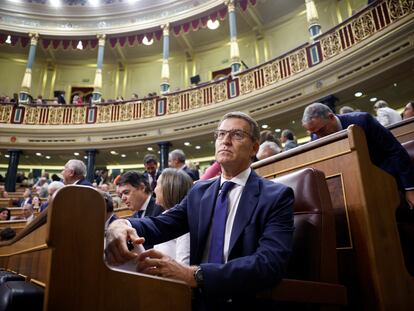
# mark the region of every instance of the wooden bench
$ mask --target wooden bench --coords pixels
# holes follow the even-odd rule
[[[405,142],[414,140],[414,117],[407,119],[391,125],[387,127],[390,130],[400,143],[405,143]]]
[[[126,218],[132,216],[132,215],[134,212],[127,207],[122,207],[114,210],[114,212],[118,218]]]
[[[12,207],[13,205],[13,199],[11,198],[0,198],[0,207]]]
[[[0,231],[8,227],[12,228],[17,234],[25,228],[27,224],[26,220],[9,220],[7,221],[0,221]]]
[[[348,300],[351,309],[356,308],[381,310],[398,309],[414,310],[414,278],[409,275],[405,267],[395,219],[395,211],[399,203],[399,197],[395,181],[391,176],[372,164],[370,160],[364,133],[359,127],[351,126],[348,129],[258,162],[252,165],[258,174],[270,179],[307,167],[312,167],[320,170],[325,173],[336,217],[337,245],[339,276],[340,283],[346,285],[348,292]]]

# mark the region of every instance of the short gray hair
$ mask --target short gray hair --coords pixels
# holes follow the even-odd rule
[[[181,163],[185,163],[186,157],[185,158],[185,153],[180,149],[175,149],[169,153],[169,157],[173,160],[177,160]]]
[[[302,123],[305,124],[309,123],[312,119],[314,119],[318,118],[327,120],[330,113],[333,113],[331,109],[327,106],[321,103],[314,103],[309,105],[305,108],[302,120]]]
[[[72,159],[68,161],[65,166],[70,169],[73,170],[75,175],[85,177],[86,175],[86,166],[83,162],[83,161],[76,159]]]
[[[281,152],[282,152],[282,150],[275,142],[269,141],[264,141],[259,147],[259,149],[257,153],[257,157],[260,158],[261,154],[267,149],[270,149],[272,152],[273,150],[273,154],[277,154]]]
[[[288,129],[284,129],[281,134],[282,137],[286,137],[289,140],[294,140],[294,135],[292,131]]]
[[[218,125],[218,128],[224,120],[232,118],[237,118],[245,120],[249,124],[250,128],[250,133],[251,139],[255,142],[260,140],[260,129],[256,121],[247,114],[239,111],[234,111],[236,112],[230,112],[224,115]]]
[[[65,186],[63,182],[59,181],[54,181],[49,184],[48,189],[50,192],[51,190],[53,194],[56,190],[57,190],[63,187],[64,186]]]
[[[388,107],[388,103],[386,101],[382,100],[378,100],[374,105],[374,109],[375,107],[376,109],[381,108]]]

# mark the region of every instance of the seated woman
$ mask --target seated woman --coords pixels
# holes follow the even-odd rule
[[[160,205],[167,210],[163,213],[168,213],[168,210],[180,202],[186,195],[193,184],[192,178],[182,170],[168,168],[163,170],[157,181],[157,185],[154,190],[156,197],[156,203]],[[190,249],[190,238],[189,233],[181,236],[176,239],[165,242],[154,246],[155,249],[169,256],[177,261],[177,262],[189,265]]]
[[[33,195],[32,200],[32,205],[33,209],[38,211],[40,210],[41,202],[40,198],[38,194],[34,194],[36,195]]]
[[[5,207],[1,207],[0,210],[0,221],[6,221],[11,219],[11,213],[9,209]]]

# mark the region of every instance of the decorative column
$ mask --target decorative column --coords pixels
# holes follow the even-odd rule
[[[163,29],[163,59],[161,75],[161,81],[162,81],[160,86],[161,90],[161,94],[167,93],[169,90],[170,85],[169,83],[170,75],[168,59],[169,59],[169,25],[168,23],[160,27]]]
[[[9,162],[5,180],[5,190],[8,192],[15,192],[16,188],[16,182],[17,172],[19,161],[19,159],[21,151],[19,150],[9,150]]]
[[[226,6],[227,4],[229,16],[230,40],[230,51],[231,65],[232,73],[236,73],[240,70],[241,66],[240,55],[239,48],[237,40],[237,26],[236,17],[235,4],[235,0],[229,0],[225,1]]]
[[[106,35],[104,34],[98,34],[97,37],[99,41],[98,46],[97,66],[94,83],[94,90],[92,96],[92,104],[95,104],[100,103],[102,95],[102,72],[104,53],[105,39]]]
[[[93,183],[94,179],[95,169],[95,161],[97,150],[93,149],[89,150],[87,150],[85,151],[87,158],[87,164],[86,162],[87,170],[87,174],[86,179]]]
[[[310,34],[310,38],[312,42],[313,41],[315,37],[321,34],[321,27],[319,23],[319,19],[315,4],[313,0],[305,0],[306,6],[307,17],[308,25],[308,29]]]
[[[29,103],[28,102],[31,86],[32,74],[32,67],[34,62],[39,35],[36,33],[29,33],[29,36],[31,40],[29,53],[28,60],[25,73],[23,79],[21,86],[21,90],[19,94],[19,103],[25,104]]]
[[[169,147],[171,146],[170,142],[159,142],[158,144],[160,151],[160,165],[159,170],[161,171],[166,168],[168,168],[168,161]]]

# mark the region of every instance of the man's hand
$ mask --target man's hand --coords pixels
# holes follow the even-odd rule
[[[405,196],[406,200],[409,205],[410,209],[413,209],[414,207],[414,190],[409,190],[411,191],[406,191]]]
[[[144,243],[145,239],[138,237],[135,229],[129,226],[127,220],[120,219],[111,223],[107,231],[106,240],[106,246],[105,253],[107,262],[112,265],[119,265],[137,257],[137,254],[128,250],[127,243],[128,240],[131,240],[133,244],[140,244]]]
[[[154,249],[150,249],[140,254],[138,258],[138,272],[144,273],[152,275],[165,277],[183,281],[192,287],[196,287],[197,286],[196,282],[194,278],[194,273],[197,267],[195,266],[186,266],[181,264],[177,262],[173,259]]]

